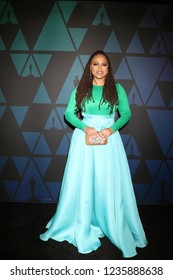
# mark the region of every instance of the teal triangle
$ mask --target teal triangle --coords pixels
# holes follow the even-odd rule
[[[78,57],[77,56],[69,72],[64,84],[56,101],[56,105],[57,103],[62,104],[67,104],[68,102],[72,91],[76,85],[75,84],[75,79],[76,77],[80,80],[83,70],[83,69],[80,62]]]
[[[127,60],[137,86],[141,95],[143,101],[145,105],[158,79],[166,60],[166,58],[144,57],[131,57],[129,56],[125,58],[127,59]]]
[[[60,191],[61,187],[61,182],[46,182],[47,185],[49,190],[50,191],[52,196],[54,199],[54,201],[57,201]]]
[[[34,154],[50,155],[51,153],[50,149],[43,135],[42,134],[39,140],[35,149],[34,150]]]
[[[6,100],[2,92],[1,87],[0,89],[0,103],[6,103]]]
[[[121,79],[132,80],[132,76],[131,75],[128,67],[126,62],[124,58],[123,58],[116,72],[114,77],[116,78],[114,79],[118,79],[116,80]]]
[[[142,160],[134,159],[128,159],[130,170],[132,177],[134,176],[137,169],[141,161]]]
[[[77,3],[77,1],[58,1],[59,5],[65,19],[66,23],[67,23]]]
[[[51,104],[51,101],[44,85],[42,81],[40,85],[40,86],[33,101],[33,103],[40,104]]]
[[[145,12],[144,16],[141,21],[139,26],[142,27],[148,27],[152,28],[157,27],[157,25],[155,19],[155,18],[151,9],[151,7],[148,7],[147,11]]]
[[[14,115],[19,127],[20,127],[25,117],[29,107],[27,106],[11,106],[11,111],[12,109],[13,115]]]
[[[6,48],[2,39],[0,35],[0,51],[2,51],[6,50]]]
[[[71,35],[77,49],[79,49],[80,46],[82,41],[83,41],[83,39],[88,29],[86,28],[69,28],[69,31]]]
[[[40,157],[42,158],[34,158],[34,160],[43,177],[44,177],[47,170],[51,161],[51,158],[46,158]]]
[[[0,24],[2,24],[9,23],[9,22],[13,24],[18,24],[17,20],[11,5],[9,1],[8,4],[6,6],[4,11],[1,16],[0,20]],[[5,0],[4,2],[6,2]]]
[[[67,124],[65,121],[64,116],[64,112],[65,114],[66,107],[59,107],[59,105],[56,109],[56,113],[57,112],[62,124],[63,128],[66,128]]]
[[[30,152],[32,152],[40,135],[40,132],[24,132],[22,133],[25,140],[27,144],[29,149],[30,149]]]
[[[11,57],[18,73],[20,75],[25,64],[27,60],[28,56],[28,54],[11,54]]]
[[[69,141],[66,136],[65,134],[64,137],[63,137],[59,146],[57,150],[56,155],[67,155],[69,147]]]
[[[1,174],[3,169],[5,165],[7,160],[7,156],[1,156],[0,159],[0,174]]]
[[[52,54],[35,54],[33,55],[35,59],[35,60],[40,71],[43,76],[44,74],[44,73],[50,60],[52,56]]]
[[[32,55],[30,55],[21,74],[23,76],[21,77],[26,77],[30,76],[39,77],[41,76],[39,72],[38,66],[36,65],[35,60],[34,60]]]
[[[138,106],[143,106],[143,104],[140,96],[135,84],[133,84],[132,88],[129,93],[128,98],[130,104]]]
[[[160,167],[162,162],[161,160],[145,160],[147,167],[152,177],[153,178],[154,178]]]
[[[165,54],[163,55],[167,54],[167,51],[165,47],[165,43],[164,43],[160,33],[159,33],[156,38],[149,52],[151,54],[160,55]]]
[[[67,29],[64,22],[61,14],[58,8],[56,3],[55,3],[50,14],[49,15],[47,20],[43,28],[34,48],[34,50],[36,50],[43,51],[41,50],[50,51],[75,51]]]
[[[112,31],[108,40],[104,48],[104,51],[107,52],[118,53],[122,53],[122,51],[120,47],[119,43],[114,32]]]
[[[5,111],[6,107],[7,106],[4,106],[0,105],[0,120],[1,120]]]
[[[96,16],[92,24],[93,25],[99,25],[101,24],[107,26],[111,26],[111,22],[110,21],[106,10],[104,4],[102,4],[98,11]]]
[[[11,200],[13,200],[14,196],[18,186],[19,182],[17,181],[3,181],[3,185]]]
[[[56,109],[53,109],[48,119],[44,128],[44,129],[48,130],[46,129],[57,128],[55,129],[61,130],[63,129],[59,119],[55,110]]]
[[[129,53],[144,54],[145,52],[140,39],[137,33],[138,32],[136,32],[133,37],[130,43],[126,52]]]
[[[90,55],[81,55],[79,56],[83,66],[84,69],[89,59]]]
[[[162,81],[173,81],[173,68],[172,64],[168,59],[168,61],[164,68],[159,80]]]
[[[42,202],[51,201],[52,199],[51,195],[42,177],[38,168],[32,159],[31,159],[24,174],[23,180],[22,180],[20,185],[14,198],[16,202],[17,201],[31,201]]]
[[[26,42],[22,32],[20,28],[19,30],[11,47],[11,50],[29,50],[29,49]]]
[[[153,91],[151,96],[150,97],[149,101],[147,102],[147,106],[165,107],[165,104],[164,103],[158,87],[157,85],[156,85]]]
[[[169,129],[172,127],[173,113],[173,111],[171,110],[147,110],[147,112],[151,121],[153,128],[156,134],[158,140],[160,144],[162,150],[164,154],[167,154],[169,148],[172,142],[173,136],[173,129]]]
[[[14,157],[12,158],[15,165],[20,175],[21,176],[22,176],[27,165],[29,160],[29,157]]]

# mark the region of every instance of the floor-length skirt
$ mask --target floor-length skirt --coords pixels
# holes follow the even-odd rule
[[[62,182],[61,189],[56,211],[46,227],[47,231],[39,236],[41,240],[46,241],[51,238],[57,241],[67,241],[77,247],[78,252],[85,254],[97,249],[101,245],[100,238],[105,236],[118,248],[122,251],[123,257],[128,258],[137,255],[136,247],[145,247],[147,242],[144,230],[139,215],[128,163],[123,143],[120,135],[118,131],[112,134],[108,139],[108,145],[89,146],[85,144],[85,132],[76,128],[73,133],[70,144],[68,156]],[[106,127],[110,127],[114,121],[114,116],[96,116],[84,114],[83,122],[89,126],[95,127],[98,131]]]

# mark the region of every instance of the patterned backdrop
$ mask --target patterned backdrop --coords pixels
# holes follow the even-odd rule
[[[147,4],[88,1],[0,1],[0,201],[19,202],[56,202],[59,192],[71,136],[73,129],[64,121],[64,112],[72,90],[77,85],[90,54],[97,49],[101,49],[107,52],[112,64],[115,79],[122,84],[127,93],[132,112],[132,120],[120,131],[127,154],[138,204],[173,203],[173,131],[172,127],[173,111],[173,6],[168,4]]]

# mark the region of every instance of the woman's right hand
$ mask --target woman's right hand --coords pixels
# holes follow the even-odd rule
[[[96,129],[88,126],[84,128],[85,133],[90,136],[96,136],[98,133]]]

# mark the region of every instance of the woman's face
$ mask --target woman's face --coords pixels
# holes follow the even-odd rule
[[[91,72],[94,78],[94,80],[99,81],[97,82],[102,82],[104,81],[106,76],[108,72],[108,62],[105,56],[101,54],[97,54],[99,55],[94,56],[91,62],[90,67]]]

